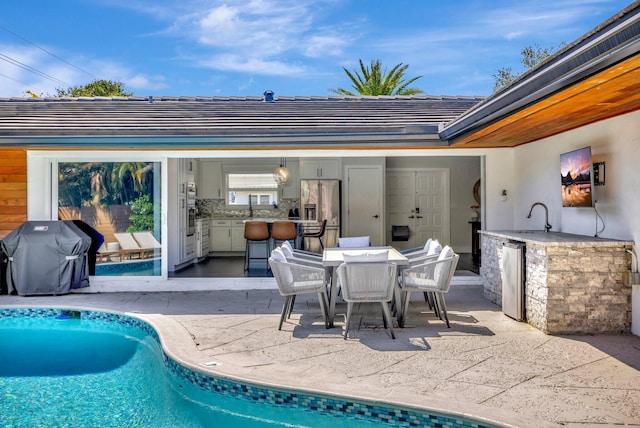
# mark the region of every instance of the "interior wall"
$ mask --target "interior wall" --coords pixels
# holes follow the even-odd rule
[[[517,191],[514,200],[514,224],[516,229],[542,229],[544,222],[544,210],[538,207],[534,209],[531,219],[525,217],[533,202],[540,201],[549,207],[549,223],[553,226],[552,231],[594,236],[597,230],[603,229],[599,219],[596,227],[596,214],[594,208],[562,207],[559,157],[561,153],[591,145],[593,162],[605,162],[605,186],[596,186],[594,194],[597,210],[604,220],[606,228],[598,235],[607,238],[640,241],[640,223],[638,216],[640,201],[638,197],[640,186],[640,174],[638,170],[640,158],[640,111],[592,124],[529,144],[514,149],[514,162]]]
[[[477,205],[473,195],[474,184],[481,177],[480,156],[436,156],[434,157],[388,157],[386,164],[386,168],[405,168],[409,169],[432,168],[448,168],[450,172],[450,219],[451,223],[450,232],[451,246],[458,252],[466,253],[471,252],[471,227],[469,223],[471,216],[471,206]]]

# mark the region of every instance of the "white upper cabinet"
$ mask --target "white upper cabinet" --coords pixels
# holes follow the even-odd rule
[[[337,158],[316,158],[312,159],[299,159],[300,177],[302,179],[341,179],[341,160]]]
[[[218,199],[223,198],[222,193],[223,195],[224,184],[222,170],[222,163],[218,161],[201,160],[198,169],[198,198],[205,199]]]

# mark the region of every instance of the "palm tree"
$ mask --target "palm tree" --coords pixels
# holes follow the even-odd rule
[[[382,70],[382,65],[380,60],[372,61],[370,67],[364,65],[363,61],[360,58],[359,62],[362,75],[357,71],[352,72],[343,67],[343,69],[352,82],[352,86],[356,93],[343,88],[331,89],[331,92],[339,95],[356,96],[357,94],[367,96],[390,95],[413,95],[425,93],[419,88],[408,87],[414,82],[423,76],[414,77],[408,80],[404,79],[404,74],[410,65],[397,64],[388,74],[386,68]]]

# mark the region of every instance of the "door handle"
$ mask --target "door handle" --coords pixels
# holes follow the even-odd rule
[[[412,215],[408,217],[408,218],[412,219],[416,217]]]
[[[423,216],[416,216],[416,218],[423,218]]]
[[[379,218],[379,215],[375,214],[377,215],[371,216],[374,218]]]

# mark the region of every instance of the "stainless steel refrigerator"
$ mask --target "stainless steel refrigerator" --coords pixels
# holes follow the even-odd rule
[[[300,215],[302,220],[314,220],[319,223],[326,219],[327,221],[326,231],[322,239],[325,247],[334,247],[336,244],[341,231],[341,184],[340,180],[330,179],[303,179],[301,182],[301,206]],[[321,251],[319,244],[316,239],[305,242],[305,249],[312,251]]]

